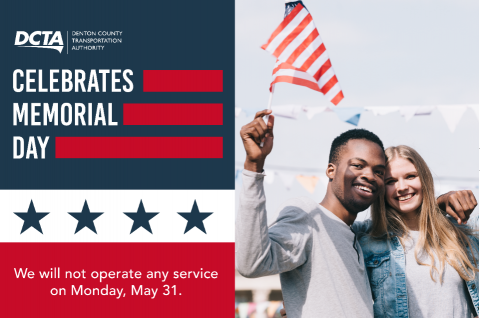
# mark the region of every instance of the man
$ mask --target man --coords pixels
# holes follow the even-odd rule
[[[308,317],[373,317],[373,302],[361,248],[351,227],[358,213],[368,208],[383,190],[383,176],[385,169],[385,160],[383,144],[375,134],[362,129],[347,131],[333,141],[326,173],[330,180],[325,197],[320,204],[308,198],[293,199],[286,202],[283,206],[276,222],[269,229],[267,226],[265,204],[266,200],[263,189],[263,168],[267,155],[272,151],[274,119],[272,115],[266,125],[262,117],[272,112],[265,110],[256,114],[254,121],[242,127],[240,134],[247,154],[243,179],[243,187],[236,224],[236,258],[238,272],[247,277],[257,277],[276,274],[280,274],[284,299],[289,318]],[[467,215],[472,210],[463,209]],[[447,199],[446,206],[452,206]],[[258,145],[263,141],[263,148]]]

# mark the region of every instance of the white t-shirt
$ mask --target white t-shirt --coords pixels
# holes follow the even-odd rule
[[[415,258],[415,245],[419,236],[419,231],[410,231],[410,238],[405,240],[406,277],[408,297],[409,315],[410,318],[424,318],[428,317],[443,318],[468,318],[472,317],[471,300],[468,290],[464,281],[453,267],[446,263],[443,275],[443,283],[440,283],[440,276],[434,271],[435,282],[431,279],[429,266],[423,266],[418,264]],[[427,264],[431,263],[430,257],[427,253],[420,251],[418,256],[420,261]],[[439,260],[435,257],[436,266],[439,268]]]

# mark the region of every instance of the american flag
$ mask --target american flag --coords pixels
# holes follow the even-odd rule
[[[277,61],[273,73],[273,79],[270,88],[277,82],[285,82],[304,86],[322,92],[332,103],[336,105],[342,100],[344,96],[335,74],[325,47],[315,26],[311,15],[301,1],[286,3],[286,7],[285,18],[273,33],[267,43],[262,46],[262,48],[276,57]]]

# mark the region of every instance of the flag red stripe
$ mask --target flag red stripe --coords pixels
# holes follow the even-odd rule
[[[223,137],[55,137],[55,144],[56,158],[223,158]]]
[[[278,70],[283,69],[299,70],[297,68],[293,67],[293,66],[286,63],[282,63],[276,67],[273,71],[273,74],[275,74]]]
[[[143,91],[146,92],[223,92],[223,70],[143,70]]]
[[[301,70],[306,71],[307,71],[310,66],[324,53],[326,49],[324,44],[322,43],[309,57],[300,68]]]
[[[276,49],[273,54],[274,56],[279,57],[285,49],[308,25],[312,20],[312,18],[310,14],[308,14],[298,26],[288,35]]]
[[[306,87],[317,91],[321,91],[320,90],[317,84],[313,82],[300,78],[289,76],[277,76],[273,82],[271,83],[274,84],[280,82],[281,82],[289,83]]]
[[[314,76],[314,77],[318,82],[320,78],[331,66],[332,66],[330,60],[328,59],[317,72]]]
[[[341,90],[331,101],[335,106],[339,104],[338,103],[344,98],[343,92]]]
[[[287,16],[272,34],[267,43],[262,46],[261,48],[265,50],[268,46],[278,34],[280,34],[285,28],[296,16],[304,7],[300,4],[298,4]]]
[[[338,83],[338,80],[335,74],[321,89],[321,91],[323,94],[327,94],[330,89],[337,83]]]
[[[126,125],[223,125],[223,104],[124,104],[123,109],[123,124]]]
[[[297,48],[290,56],[287,60],[286,63],[290,64],[294,65],[293,64],[296,60],[303,52],[319,35],[319,34],[316,28],[311,32],[311,33]]]

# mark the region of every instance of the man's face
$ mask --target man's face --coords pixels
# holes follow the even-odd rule
[[[348,140],[348,143],[341,148],[332,183],[332,188],[335,195],[346,209],[351,213],[355,214],[365,210],[369,207],[383,190],[384,186],[385,162],[385,157],[384,152],[380,146],[373,142],[362,139]]]

